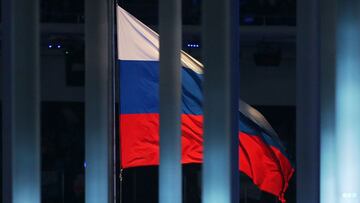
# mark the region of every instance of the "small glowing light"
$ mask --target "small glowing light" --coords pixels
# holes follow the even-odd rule
[[[250,16],[248,16],[244,18],[244,22],[247,24],[250,24],[254,22],[254,18]]]
[[[65,54],[68,55],[69,53],[69,51],[65,51]]]
[[[198,44],[187,44],[187,47],[196,48],[200,47],[200,45]]]
[[[353,199],[357,198],[357,193],[345,192],[347,193],[342,193],[342,197],[346,199]]]
[[[50,44],[48,46],[48,48],[52,49],[50,48],[54,47]]]
[[[61,45],[57,45],[57,48],[60,49],[61,47]]]
[[[84,162],[84,168],[88,167],[87,166],[86,162]]]

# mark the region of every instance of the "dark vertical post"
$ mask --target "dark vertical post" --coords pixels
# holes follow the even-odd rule
[[[301,203],[305,202],[310,203],[316,203],[320,201],[319,197],[320,183],[319,177],[320,165],[320,78],[320,48],[319,5],[319,0],[302,0],[297,2],[297,91],[297,135],[296,139],[297,177],[297,202]]]
[[[181,39],[182,32],[181,25],[181,0],[160,0],[159,3],[160,53],[160,156],[159,179],[159,203],[166,203],[170,202],[177,203],[182,203],[182,186],[181,151],[181,133],[180,129],[181,121],[180,113],[181,103],[181,65],[180,61]]]
[[[112,78],[113,80],[112,72],[115,59],[113,50],[114,39],[113,35],[114,17],[113,13],[115,4],[112,0],[85,0],[85,63],[86,67],[85,80],[85,157],[86,164],[85,195],[86,203],[107,203],[113,201],[113,160],[112,156],[113,120],[113,115]]]
[[[338,203],[337,196],[336,170],[337,167],[335,131],[335,85],[336,49],[336,0],[320,0],[320,43],[321,41],[320,50],[321,83],[320,104],[320,122],[321,128],[320,133],[321,137],[320,144],[321,148],[320,159],[320,203]]]
[[[204,156],[203,179],[203,202],[208,203],[235,203],[239,202],[239,191],[238,146],[239,142],[238,137],[238,122],[237,118],[238,114],[239,85],[239,25],[238,21],[239,17],[239,7],[238,0],[227,0],[221,1],[209,0],[203,2],[203,31],[203,49],[205,71],[204,92]]]
[[[2,41],[3,63],[3,112],[3,161],[3,203],[40,203],[40,194],[41,190],[40,181],[40,111],[39,72],[40,68],[39,57],[39,0],[30,1],[26,0],[2,0],[3,37]]]

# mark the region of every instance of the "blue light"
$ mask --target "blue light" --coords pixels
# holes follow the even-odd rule
[[[88,167],[87,166],[86,162],[84,162],[84,168]]]
[[[50,49],[53,47],[50,43],[48,46],[49,50]]]
[[[198,44],[193,44],[189,43],[188,45],[187,43],[187,47],[194,48],[198,48],[201,46]]]
[[[246,16],[246,18],[245,16],[243,20],[246,24],[250,24],[254,23],[254,18],[250,16]]]
[[[57,48],[60,49],[61,47],[61,45],[57,45]]]

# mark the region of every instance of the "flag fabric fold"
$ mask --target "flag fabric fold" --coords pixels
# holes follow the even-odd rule
[[[120,78],[120,113],[119,117],[120,129],[121,167],[125,168],[155,165],[159,164],[159,35],[117,5],[118,63]],[[259,112],[241,100],[239,106],[239,170],[251,178],[254,183],[262,190],[278,196],[281,201],[285,201],[284,196],[294,169],[276,133],[271,126]],[[181,54],[182,88],[182,112],[181,117],[182,163],[202,163],[203,123],[203,117],[202,102],[203,98],[202,91],[203,65],[182,50]]]

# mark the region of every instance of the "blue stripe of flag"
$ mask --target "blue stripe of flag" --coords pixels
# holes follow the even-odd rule
[[[129,61],[119,60],[120,72],[120,110],[122,114],[159,113],[159,61]],[[182,67],[182,113],[186,114],[199,115],[203,114],[202,109],[202,75],[196,73],[190,69]]]

